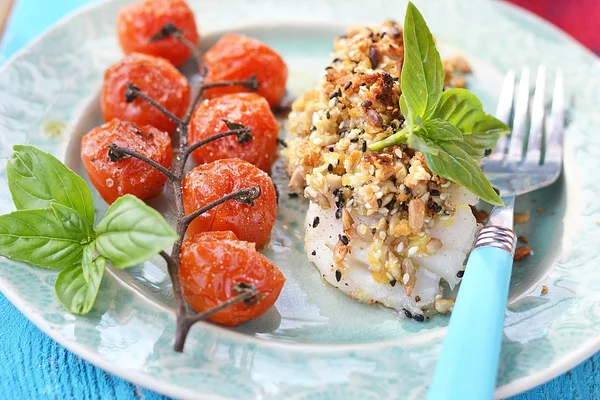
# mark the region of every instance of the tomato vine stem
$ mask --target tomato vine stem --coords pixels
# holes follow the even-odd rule
[[[175,198],[176,210],[176,229],[178,237],[171,250],[171,255],[163,250],[160,254],[166,262],[168,271],[173,287],[176,317],[176,330],[174,346],[175,351],[182,353],[190,328],[196,323],[207,319],[215,313],[240,302],[252,306],[260,296],[260,292],[251,284],[243,282],[236,282],[233,289],[237,295],[218,305],[201,313],[189,313],[183,296],[179,276],[180,254],[184,237],[191,222],[200,215],[221,204],[232,200],[251,205],[262,194],[259,186],[238,190],[226,195],[188,215],[185,214],[182,185],[187,161],[191,153],[202,146],[225,137],[235,135],[239,144],[243,144],[252,139],[250,128],[223,119],[229,130],[207,138],[190,146],[187,139],[190,119],[196,106],[205,90],[216,87],[239,86],[255,91],[258,89],[258,82],[254,76],[242,81],[225,81],[205,84],[203,78],[207,72],[199,50],[183,36],[183,32],[169,22],[151,40],[156,41],[165,39],[172,36],[188,47],[199,66],[201,78],[186,114],[182,119],[176,116],[133,84],[127,83],[125,94],[126,101],[131,102],[138,98],[142,99],[161,112],[176,124],[179,137],[179,154],[173,167],[168,169],[131,149],[111,144],[109,148],[109,157],[113,162],[123,158],[133,157],[142,161],[163,173],[169,178]]]

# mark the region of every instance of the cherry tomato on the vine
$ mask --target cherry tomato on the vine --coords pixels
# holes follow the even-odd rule
[[[130,122],[114,119],[109,122],[93,129],[82,138],[81,149],[81,159],[91,181],[106,202],[112,204],[117,198],[129,193],[141,199],[145,199],[158,195],[161,191],[167,179],[165,175],[142,161],[134,158],[124,158],[113,162],[110,158],[108,146],[114,143],[118,146],[131,149],[155,161],[166,168],[170,168],[172,159],[172,149],[170,137],[167,133],[148,125],[140,125]]]
[[[203,55],[203,60],[208,70],[205,82],[210,83],[222,81],[245,80],[255,75],[259,83],[258,94],[266,98],[272,107],[279,104],[285,92],[285,87],[288,73],[286,64],[280,55],[274,50],[259,40],[238,34],[225,34],[218,40],[216,44]],[[241,86],[232,86],[209,89],[205,93],[205,97],[215,97],[230,93],[251,91]]]
[[[245,161],[237,159],[225,159],[200,165],[188,173],[183,182],[183,197],[185,212],[189,214],[233,192],[257,186],[261,187],[261,195],[254,201],[254,205],[245,204],[234,200],[229,200],[219,205],[196,218],[191,224],[188,230],[190,235],[207,231],[215,231],[232,230],[240,240],[254,242],[260,248],[267,243],[276,218],[277,210],[276,191],[273,183],[268,175],[263,171]]]
[[[144,125],[152,125],[158,129],[170,132],[175,131],[176,125],[166,116],[142,98],[136,98],[128,103],[125,94],[128,82],[140,89],[143,93],[155,100],[177,117],[182,118],[186,111],[190,102],[190,91],[189,84],[185,77],[170,63],[166,59],[137,53],[132,53],[111,66],[105,73],[102,90],[101,103],[104,120],[109,121],[114,118],[118,118]]]
[[[223,119],[246,126],[251,129],[252,139],[245,143],[240,144],[235,136],[229,136],[209,143],[194,151],[193,156],[198,163],[204,163],[226,158],[238,158],[250,162],[266,172],[270,172],[272,164],[276,157],[278,145],[277,141],[279,129],[279,124],[272,113],[266,100],[262,97],[254,93],[237,93],[223,96],[201,102],[195,110],[189,125],[189,136],[192,144],[229,129],[223,121]]]
[[[122,6],[119,12],[117,22],[118,37],[123,51],[127,54],[134,52],[142,53],[165,58],[177,67],[182,64],[191,56],[191,51],[183,44],[171,37],[156,41],[150,39],[159,32],[163,26],[170,23],[183,32],[186,39],[194,45],[198,43],[200,38],[198,32],[193,13],[184,0],[144,0]]]
[[[250,305],[241,302],[226,308],[211,316],[210,320],[223,325],[235,326],[258,317],[263,314],[275,303],[282,289],[285,279],[277,267],[263,255],[256,251],[254,243],[236,240],[232,232],[208,232],[192,236],[184,240],[181,252],[179,274],[184,297],[190,306],[197,312],[204,312],[239,294],[234,291],[234,285],[239,282],[253,285],[260,293],[256,304]]]

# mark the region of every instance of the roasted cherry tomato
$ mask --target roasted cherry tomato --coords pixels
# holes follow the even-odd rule
[[[235,80],[245,80],[255,75],[260,84],[258,92],[261,96],[265,97],[271,106],[275,106],[279,104],[284,94],[287,77],[287,67],[281,56],[271,48],[257,39],[238,34],[226,34],[218,40],[216,44],[204,54],[203,59],[208,69],[206,83]],[[233,86],[210,89],[205,92],[205,97],[216,97],[228,93],[250,91],[240,86]]]
[[[192,236],[184,240],[182,247],[179,274],[184,297],[190,306],[197,312],[202,312],[214,307],[238,294],[234,290],[234,285],[239,282],[253,285],[260,293],[258,300],[254,305],[246,305],[243,301],[218,312],[211,316],[210,320],[223,325],[235,326],[258,317],[263,314],[275,303],[282,289],[285,279],[277,267],[263,255],[256,251],[254,243],[236,240],[232,232],[224,236],[224,232],[211,232]],[[233,239],[225,238],[232,235]]]
[[[105,121],[117,118],[137,123],[143,125],[151,125],[161,130],[171,132],[175,130],[176,126],[171,120],[143,99],[137,98],[128,103],[125,97],[126,86],[128,82],[137,87],[144,93],[155,100],[177,117],[183,117],[190,102],[190,92],[189,85],[185,77],[170,63],[165,59],[136,53],[127,56],[109,68],[105,73],[101,99],[102,110]]]
[[[123,51],[127,54],[136,52],[165,58],[177,67],[182,64],[191,56],[191,51],[185,46],[172,37],[153,42],[150,39],[159,32],[166,24],[171,23],[180,30],[184,32],[184,37],[195,46],[200,40],[193,13],[184,0],[144,0],[121,7],[118,16],[117,23],[118,37]]]
[[[130,122],[114,119],[109,122],[93,129],[82,138],[81,149],[81,157],[84,166],[92,183],[106,202],[111,204],[118,198],[126,194],[131,194],[141,199],[145,199],[158,195],[161,191],[167,179],[165,175],[140,160],[133,158],[123,158],[114,162],[110,160],[108,146],[113,144],[131,149],[155,161],[166,168],[171,168],[172,150],[170,137],[167,133],[148,125],[140,125]]]
[[[261,170],[245,161],[237,159],[225,159],[200,165],[188,173],[183,182],[183,197],[185,212],[189,214],[230,193],[243,189],[260,186],[262,194],[254,201],[254,205],[244,204],[234,200],[229,200],[196,218],[189,227],[188,234],[192,235],[200,232],[230,230],[241,240],[253,242],[260,248],[267,243],[276,218],[277,208],[275,187],[267,174]]]
[[[205,100],[198,105],[192,117],[189,129],[190,141],[194,143],[221,132],[229,130],[223,121],[223,119],[243,125],[251,129],[252,139],[247,142],[240,144],[235,136],[229,136],[209,143],[201,147],[192,154],[198,163],[211,162],[220,159],[235,157],[250,162],[266,172],[270,172],[272,163],[275,159],[278,145],[277,141],[279,129],[279,124],[270,109],[267,101],[262,97],[253,93],[238,93],[226,95],[209,100]]]

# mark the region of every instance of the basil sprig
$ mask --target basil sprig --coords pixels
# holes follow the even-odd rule
[[[94,206],[90,189],[83,179],[50,154],[29,145],[16,145],[7,166],[8,185],[17,211],[0,216],[0,255],[14,260],[26,262],[40,267],[61,270],[55,283],[55,292],[60,303],[70,312],[76,314],[86,314],[91,310],[98,294],[105,269],[106,262],[110,261],[116,268],[128,268],[151,258],[170,245],[178,238],[176,234],[159,213],[134,196],[125,195],[110,206],[104,218],[94,230]]]
[[[425,159],[430,170],[440,176],[461,185],[488,203],[495,205],[503,205],[502,201],[485,176],[478,164],[486,149],[493,148],[500,136],[509,132],[509,128],[499,120],[483,111],[482,105],[475,95],[465,89],[450,89],[443,92],[444,76],[441,59],[431,33],[418,9],[410,1],[406,13],[404,25],[404,62],[401,74],[401,86],[400,109],[406,120],[402,129],[383,140],[369,145],[370,150],[381,150],[389,146],[403,143],[425,154]]]

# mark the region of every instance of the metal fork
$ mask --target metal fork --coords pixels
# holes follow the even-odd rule
[[[553,184],[560,175],[562,163],[562,147],[565,111],[563,80],[560,69],[556,75],[549,123],[546,130],[545,95],[546,69],[542,66],[538,69],[534,95],[530,114],[529,69],[523,68],[514,102],[515,74],[511,71],[506,76],[496,114],[497,118],[512,126],[512,136],[501,138],[492,154],[483,162],[483,171],[503,199],[505,206],[493,208],[486,226],[478,233],[467,264],[441,353],[428,394],[428,400],[474,399],[479,400],[492,399],[496,383],[503,328],[513,257],[516,245],[516,236],[513,230],[513,208],[515,196]],[[528,130],[527,123],[529,114],[531,121]],[[509,120],[513,113],[512,125]]]

